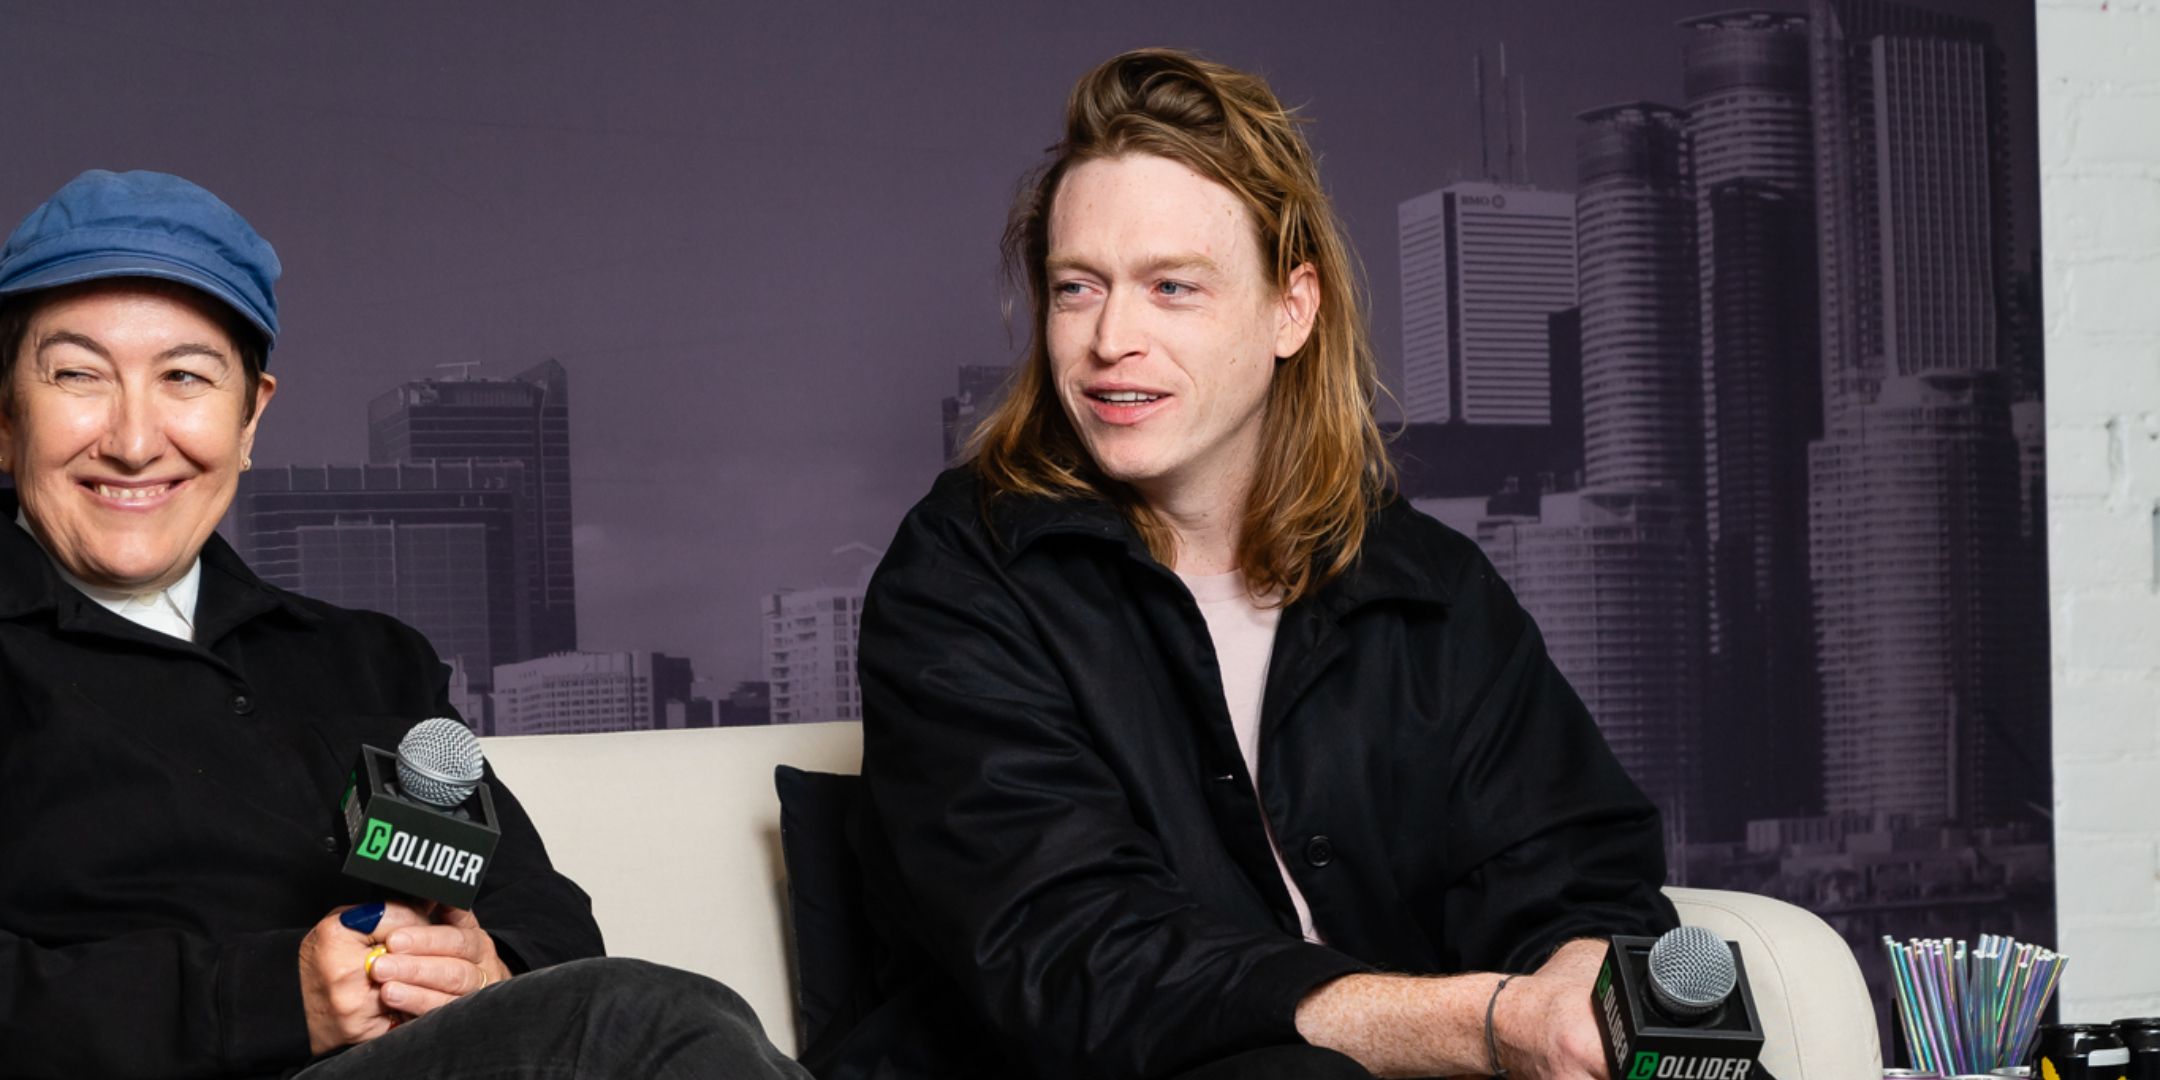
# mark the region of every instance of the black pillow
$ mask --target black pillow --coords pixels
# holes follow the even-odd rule
[[[863,791],[859,776],[810,772],[780,764],[774,771],[780,806],[780,835],[792,931],[796,1002],[795,1019],[800,1058],[813,1058],[827,1040],[845,1035],[875,1004],[874,975],[878,942],[867,917],[862,877],[849,830]]]

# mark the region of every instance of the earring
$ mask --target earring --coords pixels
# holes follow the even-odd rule
[[[249,471],[252,467],[252,462],[251,457],[244,455],[240,468],[242,472]]]

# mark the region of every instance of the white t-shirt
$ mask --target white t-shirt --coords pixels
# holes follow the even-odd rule
[[[199,590],[201,562],[199,555],[181,579],[165,589],[134,593],[92,585],[77,578],[55,559],[53,565],[64,581],[109,610],[143,627],[187,641],[193,641],[193,623]],[[37,535],[29,526],[20,509],[15,522],[36,541]]]
[[[1216,575],[1179,575],[1194,597],[1207,624],[1222,675],[1225,698],[1241,754],[1257,795],[1260,776],[1258,755],[1262,706],[1273,642],[1280,618],[1281,607],[1262,607],[1248,591],[1240,571]],[[1317,944],[1323,941],[1314,926],[1309,906],[1289,872],[1264,811],[1261,818],[1278,868],[1298,916],[1304,938]]]

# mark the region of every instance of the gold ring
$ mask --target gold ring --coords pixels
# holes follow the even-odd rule
[[[378,944],[371,949],[364,960],[364,972],[372,980],[373,966],[377,959],[389,952],[387,946]]]
[[[483,968],[482,971],[483,981],[478,990],[485,990],[492,982],[492,977],[490,973]]]

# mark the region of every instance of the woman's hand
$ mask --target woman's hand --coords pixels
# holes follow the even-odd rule
[[[499,958],[493,940],[470,911],[445,907],[438,913],[438,925],[400,927],[386,937],[390,953],[377,959],[372,970],[384,1006],[416,1017],[511,977],[511,973]]]
[[[310,930],[299,950],[300,981],[311,1052],[317,1055],[379,1037],[403,1019],[385,1005],[366,971],[367,954],[382,940],[403,928],[425,928],[429,919],[422,910],[401,902],[385,902],[380,920],[367,933],[350,927],[339,917],[352,909],[351,904],[334,910]]]

